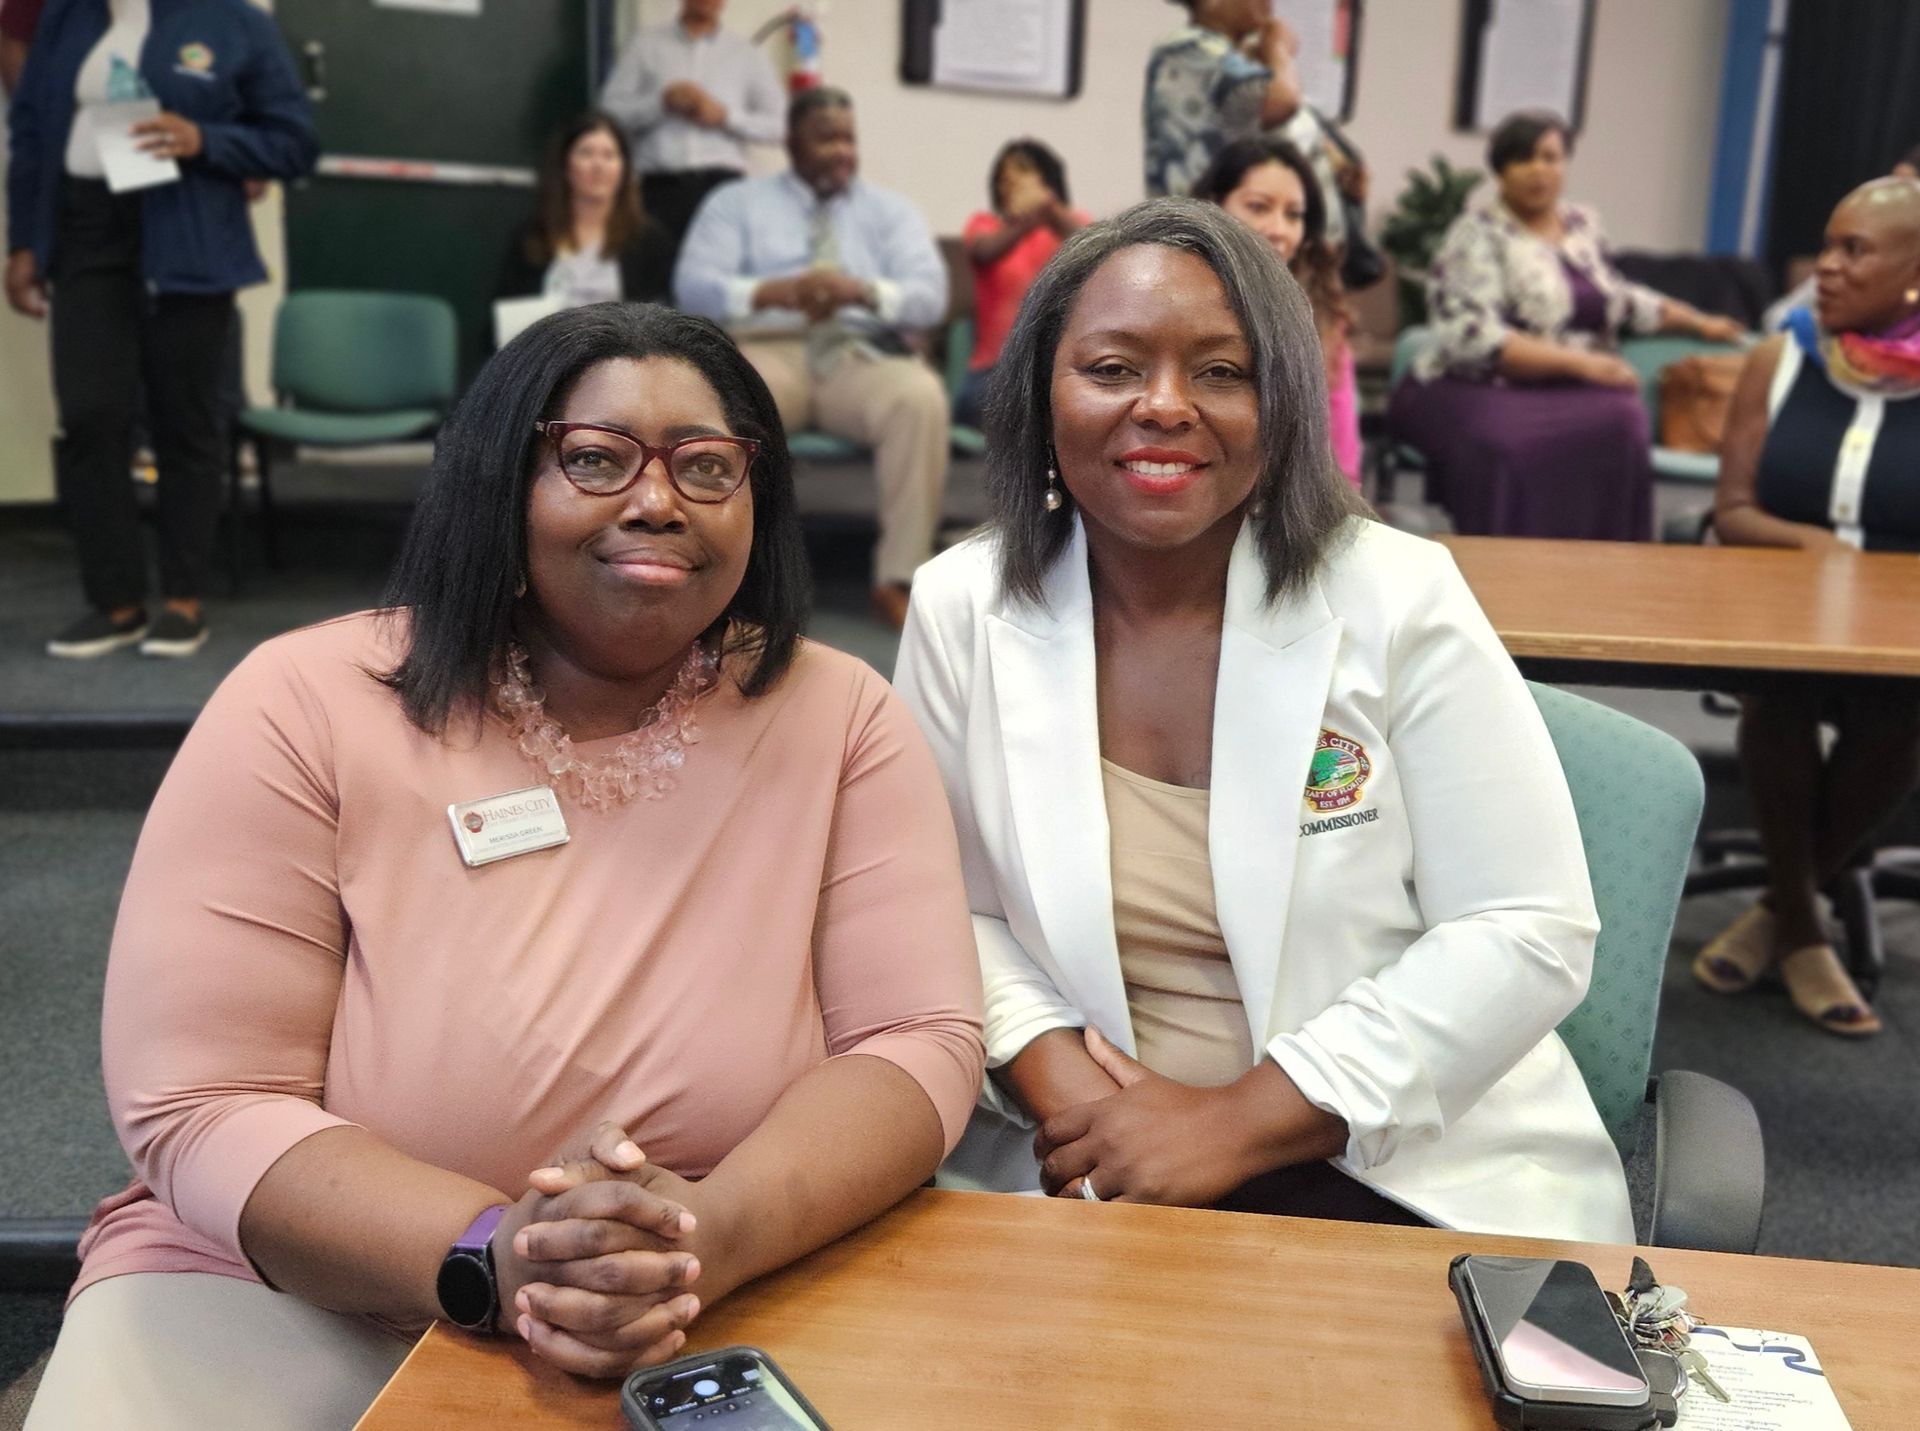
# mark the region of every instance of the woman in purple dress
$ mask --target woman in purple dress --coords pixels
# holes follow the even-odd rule
[[[1635,540],[1650,536],[1652,496],[1651,442],[1638,374],[1615,350],[1618,333],[1684,332],[1719,341],[1737,341],[1744,331],[1731,319],[1708,315],[1623,278],[1613,266],[1593,211],[1561,201],[1572,137],[1563,121],[1549,113],[1524,112],[1505,119],[1491,137],[1488,160],[1498,185],[1490,201],[1472,206],[1452,226],[1428,278],[1435,339],[1393,395],[1388,423],[1396,438],[1420,450],[1429,464],[1430,486],[1462,533]]]

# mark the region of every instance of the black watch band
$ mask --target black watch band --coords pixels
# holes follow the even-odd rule
[[[452,1324],[474,1331],[489,1331],[493,1329],[500,1308],[491,1239],[508,1206],[500,1204],[481,1213],[448,1251],[440,1267],[436,1289],[443,1317]]]

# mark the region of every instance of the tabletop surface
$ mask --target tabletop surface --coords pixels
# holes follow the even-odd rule
[[[1485,537],[1442,537],[1490,620],[1513,657],[1857,675],[1920,677],[1920,558],[1901,554]]]
[[[1604,1287],[1624,1287],[1634,1249],[1194,1210],[923,1190],[865,1229],[737,1293],[694,1324],[690,1352],[744,1342],[767,1351],[838,1431],[929,1428],[1396,1427],[1490,1431],[1491,1415],[1447,1279],[1448,1262],[1460,1251],[1571,1257],[1589,1264]],[[1687,1288],[1693,1307],[1711,1322],[1795,1333],[1809,1338],[1855,1431],[1914,1426],[1920,1401],[1920,1270],[1657,1249],[1646,1254],[1661,1280]],[[517,1344],[433,1328],[361,1421],[361,1431],[447,1431],[448,1427],[621,1428],[615,1387],[578,1381],[548,1367]]]

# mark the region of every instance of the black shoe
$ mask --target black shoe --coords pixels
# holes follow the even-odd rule
[[[140,655],[155,657],[182,657],[192,655],[204,645],[208,637],[208,629],[203,617],[191,617],[172,608],[165,608],[139,645]]]
[[[95,611],[74,622],[47,643],[46,650],[49,656],[70,659],[88,659],[100,657],[120,648],[140,642],[148,634],[149,624],[145,610],[139,610],[124,620],[116,621],[107,612]]]

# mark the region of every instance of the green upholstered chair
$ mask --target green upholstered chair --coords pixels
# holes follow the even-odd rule
[[[287,295],[276,314],[272,367],[276,407],[245,409],[236,422],[230,493],[230,561],[236,586],[239,580],[240,440],[254,437],[259,460],[259,499],[269,558],[277,559],[270,478],[273,454],[299,446],[349,449],[431,436],[437,429],[457,390],[457,325],[453,308],[443,299],[425,295],[337,290],[308,290]]]
[[[1647,409],[1655,441],[1652,464],[1657,478],[1712,486],[1717,481],[1719,462],[1716,454],[1684,451],[1659,445],[1660,419],[1660,381],[1665,368],[1679,359],[1703,353],[1723,353],[1740,351],[1733,346],[1682,335],[1657,335],[1623,338],[1620,353],[1641,377],[1643,401]]]
[[[949,323],[947,329],[944,376],[946,389],[951,403],[957,404],[968,373],[975,337],[974,319],[970,312],[956,314]],[[984,435],[976,427],[956,421],[952,424],[950,440],[953,452],[966,456],[982,456],[986,447]]]
[[[1641,1106],[1651,1099],[1655,1107],[1654,1204],[1649,1240],[1657,1244],[1749,1252],[1757,1243],[1764,1179],[1761,1134],[1753,1107],[1741,1093],[1705,1075],[1677,1070],[1648,1081],[1661,986],[1673,923],[1704,799],[1704,781],[1695,757],[1674,738],[1626,715],[1551,687],[1531,686],[1572,792],[1601,926],[1588,995],[1558,1028],[1623,1159],[1634,1151]]]

